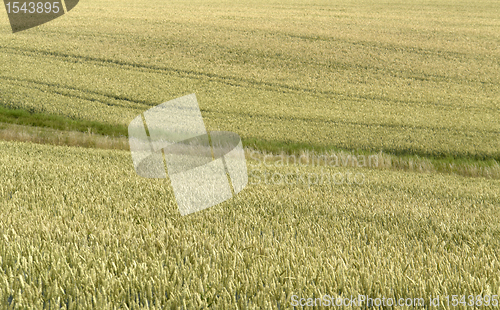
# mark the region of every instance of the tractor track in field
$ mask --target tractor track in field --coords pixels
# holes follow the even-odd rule
[[[403,100],[374,95],[364,94],[348,94],[338,91],[301,87],[280,83],[252,79],[199,71],[134,63],[120,60],[70,54],[52,51],[45,51],[41,50],[0,46],[0,50],[10,50],[10,54],[16,54],[25,55],[30,54],[34,56],[54,57],[64,61],[72,63],[93,62],[103,66],[109,65],[124,68],[134,69],[138,71],[158,73],[167,75],[174,74],[186,78],[201,80],[208,79],[226,85],[236,87],[245,87],[264,88],[271,91],[285,93],[304,93],[329,97],[334,97],[338,100],[366,100],[382,102],[389,104],[394,104],[410,106],[426,106],[456,108],[456,104],[449,104],[432,101],[422,101],[407,99]],[[156,104],[142,100],[128,98],[123,96],[94,92],[95,94],[109,97],[115,99],[127,101],[152,106]],[[500,109],[497,107],[486,106],[476,107],[469,107],[465,105],[461,107],[465,110],[488,110],[498,113]],[[432,77],[427,77],[409,76],[408,79],[419,80],[427,80]],[[480,81],[474,81],[482,84],[486,83],[491,84],[490,82]],[[391,75],[395,75],[395,72],[387,72]],[[439,76],[434,78],[443,78]],[[91,93],[92,91],[84,90]]]

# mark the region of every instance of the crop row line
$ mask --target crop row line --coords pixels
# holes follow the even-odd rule
[[[258,81],[254,79],[223,75],[213,73],[182,69],[177,68],[161,67],[151,65],[141,64],[112,59],[96,57],[76,55],[52,51],[46,51],[31,49],[0,46],[0,49],[9,50],[13,51],[18,54],[26,55],[27,52],[33,55],[42,55],[46,57],[50,56],[60,58],[67,62],[77,63],[82,61],[95,62],[104,65],[118,65],[120,68],[127,67],[147,72],[155,72],[165,74],[166,72],[178,74],[178,76],[200,80],[208,78],[229,86],[242,87],[252,86],[258,88],[264,88],[272,91],[284,93],[307,93],[317,95],[334,96],[342,100],[349,100],[342,98],[348,96],[350,100],[354,99],[369,100],[408,105],[410,104],[420,106],[424,105],[444,107],[456,107],[456,105],[439,103],[432,101],[422,101],[407,99],[403,100],[381,96],[362,94],[347,94],[342,92],[329,90],[320,90],[316,89],[266,81]],[[492,107],[485,107],[481,109],[490,109],[495,111],[499,110]],[[127,98],[119,98],[128,101],[134,101]],[[397,74],[391,71],[391,75]],[[145,102],[140,102],[146,104]]]

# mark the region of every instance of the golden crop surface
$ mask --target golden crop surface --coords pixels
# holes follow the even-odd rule
[[[232,200],[181,218],[168,180],[151,180],[136,176],[129,152],[0,141],[0,307],[51,308],[278,309],[290,309],[292,295],[310,299],[321,295],[421,298],[451,295],[500,295],[500,180],[449,175],[347,167],[263,166],[248,157],[249,185]],[[230,130],[247,139],[421,155],[451,155],[500,159],[500,3],[493,1],[271,1],[131,1],[82,1],[70,13],[52,22],[12,35],[6,14],[0,13],[0,105],[125,126],[135,117],[156,104],[195,92],[208,130]],[[326,173],[363,173],[363,184],[277,184],[258,173],[303,176]]]
[[[250,185],[234,199],[183,218],[178,212],[168,180],[145,179],[135,175],[129,152],[42,145],[16,142],[0,142],[2,153],[0,163],[0,303],[20,306],[83,308],[164,306],[168,308],[283,309],[290,307],[292,295],[304,297],[367,295],[374,297],[421,297],[469,294],[500,295],[499,232],[499,180],[349,168],[287,166],[278,168],[267,167],[269,173],[320,173],[321,168],[332,173],[365,173],[364,184],[287,185],[260,181],[251,172],[264,167],[257,162],[249,161]]]
[[[14,35],[10,34],[7,15],[0,15],[0,104],[110,123],[127,124],[140,112],[171,99],[195,92],[198,96],[208,129],[235,131],[245,139],[304,143],[342,148],[433,155],[441,154],[500,158],[500,47],[500,4],[495,1],[418,1],[391,3],[376,1],[249,1],[236,4],[231,1],[83,1],[69,14],[50,23]]]

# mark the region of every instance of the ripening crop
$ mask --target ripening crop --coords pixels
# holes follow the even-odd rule
[[[261,162],[248,160],[249,185],[236,197],[217,206],[183,217],[178,212],[168,179],[145,179],[136,175],[128,152],[0,141],[0,206],[0,304],[21,307],[65,307],[69,308],[142,307],[198,309],[205,308],[278,309],[291,308],[292,296],[309,297],[327,295],[336,297],[362,294],[374,297],[407,298],[466,294],[483,295],[500,295],[499,244],[499,181],[434,174],[423,174],[350,167],[313,167],[305,165],[264,166]],[[315,174],[363,174],[363,180],[309,184],[301,182],[279,183],[277,174],[301,176],[306,180]]]
[[[369,169],[365,167],[262,164],[259,158],[248,158],[249,185],[233,199],[185,217],[180,216],[168,179],[144,179],[135,174],[130,152],[0,141],[0,305],[7,308],[246,309],[287,309],[293,307],[293,298],[342,297],[365,295],[374,298],[425,298],[456,295],[490,297],[500,294],[500,180],[431,173]],[[83,1],[65,17],[12,36],[6,14],[0,14],[0,105],[125,127],[133,118],[151,107],[187,94],[196,93],[207,130],[225,130],[237,133],[245,141],[305,145],[384,154],[451,158],[500,160],[500,49],[500,4],[493,1],[450,0],[401,2],[353,1],[251,1],[236,3],[228,1]],[[402,159],[397,165],[412,165],[412,159]]]
[[[421,155],[490,158],[500,159],[500,74],[498,44],[500,4],[485,0],[456,2],[449,0],[441,0],[431,4],[426,2],[387,4],[365,1],[353,3],[346,1],[271,2],[259,0],[229,5],[223,1],[177,1],[137,3],[128,0],[118,3],[103,1],[81,3],[65,17],[16,35],[9,34],[6,16],[0,15],[0,104],[113,124],[127,125],[139,113],[163,102],[196,92],[208,130],[226,130],[238,133],[244,139],[300,143],[349,149],[359,149]]]

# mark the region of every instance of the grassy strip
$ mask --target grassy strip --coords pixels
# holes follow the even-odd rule
[[[89,148],[108,149],[129,150],[129,145],[127,137],[115,137],[87,132],[86,133],[77,131],[59,130],[50,128],[38,127],[5,123],[0,123],[0,140],[13,141],[30,142],[40,144],[75,146]]]
[[[372,155],[381,152],[383,152],[395,158],[401,159],[405,161],[418,161],[425,159],[438,166],[455,165],[474,165],[482,167],[489,167],[498,165],[500,158],[482,155],[449,154],[443,153],[432,154],[407,150],[366,150],[362,149],[354,150],[347,150],[330,146],[319,145],[315,145],[303,143],[276,141],[268,141],[250,138],[251,139],[243,139],[244,146],[254,149],[268,152],[275,154],[299,155],[305,152],[311,152],[316,154],[329,153],[343,153],[347,152],[351,154],[360,155]]]
[[[500,167],[499,163],[493,160],[489,161],[469,161],[449,163],[442,159],[432,159],[415,156],[400,157],[382,152],[376,153],[369,153],[338,151],[318,152],[302,150],[299,154],[274,153],[248,148],[246,150],[246,157],[252,161],[252,165],[258,169],[267,169],[274,166],[278,167],[299,164],[303,166],[345,167],[358,168],[364,168],[380,170],[390,170],[405,171],[423,173],[434,173],[458,175],[468,177],[482,177],[490,179],[500,179]]]
[[[127,128],[121,125],[112,125],[91,121],[71,119],[63,116],[41,113],[19,109],[11,109],[0,106],[0,122],[21,125],[37,127],[50,128],[58,130],[70,131],[89,132],[113,137],[126,136],[128,135]]]
[[[61,116],[16,109],[10,109],[0,106],[0,140],[28,141],[45,144],[77,146],[95,148],[128,150],[128,131],[125,126],[117,125],[110,125],[91,121],[70,119]],[[341,154],[362,155],[384,154],[387,163],[380,167],[409,171],[449,173],[476,177],[480,176],[494,178],[500,178],[499,159],[479,156],[472,156],[441,154],[419,154],[409,151],[397,151],[389,152],[382,150],[354,150],[348,151],[334,147],[301,143],[280,141],[268,141],[260,139],[248,138],[243,140],[243,144],[247,149],[256,150],[265,154],[282,154],[299,156],[304,153],[321,154],[334,153]]]
[[[469,177],[483,177],[491,179],[500,179],[500,165],[495,161],[448,163],[442,160],[423,158],[417,156],[399,157],[381,152],[377,154],[368,153],[325,150],[325,152],[317,152],[313,150],[294,149],[296,157],[302,164],[311,165],[318,163],[325,165],[324,154],[335,154],[339,159],[336,165],[346,167],[360,167],[357,163],[351,160],[361,155],[376,156],[378,160],[376,166],[370,165],[369,169],[409,171],[423,173],[442,173],[459,175]],[[63,131],[50,128],[44,128],[4,123],[0,123],[0,140],[28,142],[42,144],[76,146],[88,148],[129,150],[128,137],[113,137],[97,134],[91,132]],[[274,153],[264,150],[258,150],[254,148],[246,147],[246,157],[253,161],[252,166],[259,163],[270,165],[284,157],[291,155],[284,152]],[[348,158],[346,165],[344,159]]]

